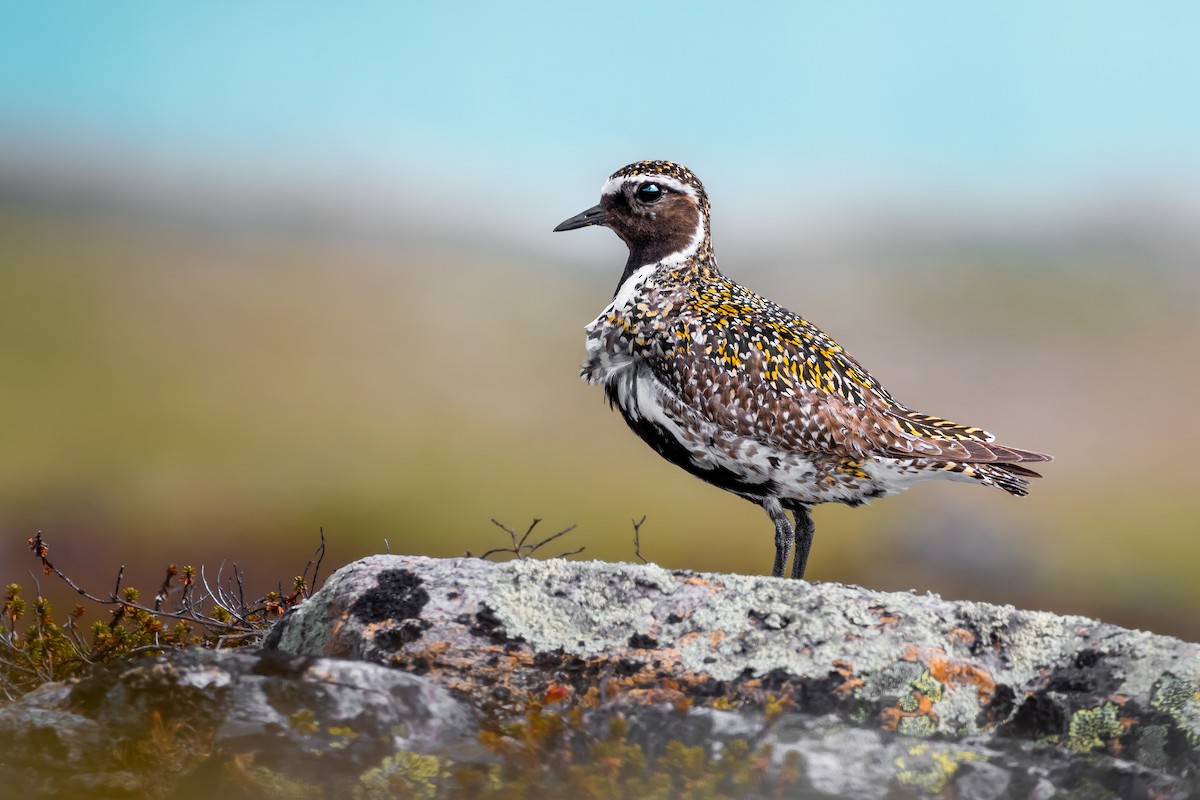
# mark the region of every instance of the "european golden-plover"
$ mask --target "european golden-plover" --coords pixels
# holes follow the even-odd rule
[[[598,225],[610,228],[628,245],[629,256],[612,301],[586,329],[587,358],[581,374],[589,383],[601,383],[610,404],[618,408],[631,429],[667,460],[710,483],[762,506],[775,524],[774,576],[783,576],[794,544],[793,579],[804,575],[814,530],[810,510],[816,503],[839,502],[852,506],[899,492],[918,481],[939,477],[970,480],[1025,496],[1029,478],[1041,477],[1022,463],[1051,461],[1049,455],[997,444],[987,431],[912,411],[900,403],[833,339],[807,320],[733,282],[719,271],[711,248],[709,200],[702,184],[687,167],[667,161],[642,161],[617,170],[603,185],[599,204],[559,224],[555,232]]]

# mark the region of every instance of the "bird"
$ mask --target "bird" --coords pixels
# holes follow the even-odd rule
[[[703,184],[690,169],[668,160],[635,161],[612,174],[602,186],[600,203],[558,224],[556,232],[599,226],[610,228],[628,246],[629,255],[611,301],[585,329],[586,358],[580,376],[590,384],[601,384],[610,407],[617,408],[629,427],[662,457],[700,479],[761,506],[774,524],[775,555],[771,574],[783,578],[791,557],[791,578],[804,578],[814,533],[813,506],[832,501],[854,506],[897,493],[924,479],[950,478],[997,487],[1015,496],[1026,496],[1030,479],[1042,476],[1024,464],[1051,461],[1051,455],[997,444],[988,431],[917,412],[898,402],[859,362],[812,322],[732,281],[718,269],[710,234],[710,202]]]

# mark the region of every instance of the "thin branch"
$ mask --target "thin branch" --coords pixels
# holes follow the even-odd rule
[[[54,574],[75,591],[79,594],[92,601],[101,604],[109,604],[110,600],[103,599],[89,593],[54,566],[47,556],[49,547],[44,541],[40,531],[28,541],[30,548],[41,561],[45,575]]]
[[[571,532],[578,526],[571,524],[570,526],[529,547],[526,553],[527,556],[532,554],[545,545]]]
[[[311,591],[316,591],[319,586],[319,571],[323,561],[326,551],[326,542],[324,534],[323,527],[319,529],[320,542],[318,553],[317,562],[314,569],[313,576],[310,586]]]
[[[534,543],[528,543],[530,536],[542,519],[534,518],[525,532],[519,538],[515,531],[492,517],[491,522],[496,526],[507,533],[510,539],[510,546],[491,549],[478,556],[485,559],[496,554],[509,554],[520,560],[530,557],[547,544],[574,530],[577,526],[573,524],[562,530]],[[577,549],[566,552],[556,557],[562,558],[585,551],[584,546]],[[467,555],[471,555],[468,550]]]
[[[536,527],[541,521],[541,518],[533,518],[528,528],[516,548],[520,550],[524,548],[526,542]]]
[[[647,519],[645,514],[641,519],[636,521],[631,520],[634,530],[635,556],[643,563],[649,563],[647,559],[641,554],[640,547],[640,529]]]

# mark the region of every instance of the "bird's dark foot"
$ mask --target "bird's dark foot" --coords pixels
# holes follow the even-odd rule
[[[800,506],[794,511],[795,521],[794,531],[795,553],[792,569],[792,579],[803,579],[816,525],[812,521],[810,509],[805,506]]]

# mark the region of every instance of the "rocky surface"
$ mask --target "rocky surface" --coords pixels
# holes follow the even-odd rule
[[[289,656],[271,652],[188,649],[94,670],[81,679],[46,685],[0,711],[0,793],[4,797],[158,797],[210,796],[219,790],[252,797],[286,796],[288,786],[323,786],[351,791],[365,774],[399,752],[470,759],[483,755],[473,712],[442,688],[407,673],[364,662]]]
[[[1085,619],[908,593],[881,593],[856,587],[733,575],[667,571],[656,566],[525,560],[499,564],[473,559],[443,559],[382,555],[351,564],[334,575],[317,595],[287,615],[273,630],[265,646],[295,653],[365,659],[421,674],[453,690],[477,708],[503,713],[510,702],[565,687],[586,706],[599,706],[609,697],[628,703],[760,708],[780,696],[790,700],[789,720],[832,715],[852,738],[904,735],[900,745],[888,744],[885,772],[894,777],[904,771],[894,747],[909,747],[909,758],[957,746],[979,774],[984,763],[1004,769],[993,753],[1012,754],[1030,744],[1047,764],[1073,763],[1072,769],[1114,770],[1141,786],[1200,786],[1200,646]]]
[[[0,795],[76,797],[405,797],[558,796],[886,798],[1186,798],[1200,795],[1200,647],[1079,618],[903,593],[754,577],[667,571],[653,566],[526,560],[499,564],[480,560],[377,556],[343,567],[316,595],[287,614],[268,635],[262,651],[176,650],[91,671],[80,679],[45,686],[0,710]]]

